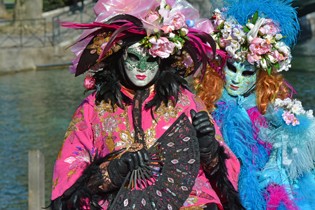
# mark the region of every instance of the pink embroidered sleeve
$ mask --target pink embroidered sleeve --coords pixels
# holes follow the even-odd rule
[[[67,189],[71,187],[82,174],[84,170],[92,161],[92,159],[95,155],[95,150],[93,146],[93,135],[91,125],[91,119],[92,115],[93,107],[89,102],[87,98],[78,108],[74,114],[69,126],[66,132],[64,142],[56,160],[54,168],[53,178],[52,195],[51,199],[53,200],[61,196]]]

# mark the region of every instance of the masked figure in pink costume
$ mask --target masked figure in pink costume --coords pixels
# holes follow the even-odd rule
[[[66,133],[64,143],[55,163],[51,204],[52,209],[207,209],[242,209],[238,196],[237,187],[239,163],[233,153],[224,145],[214,121],[210,119],[204,105],[188,88],[184,77],[198,72],[202,75],[215,53],[225,59],[223,54],[215,50],[214,41],[207,31],[211,25],[207,20],[200,19],[197,11],[185,1],[100,1],[95,5],[96,22],[88,24],[64,23],[67,27],[86,29],[73,47],[76,57],[70,70],[77,76],[86,72],[85,89],[93,91],[79,106]]]

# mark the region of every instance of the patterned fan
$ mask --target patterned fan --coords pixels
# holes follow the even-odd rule
[[[173,124],[157,141],[148,151],[150,158],[146,165],[131,172],[127,176],[115,199],[109,209],[145,209],[149,210],[154,209],[179,209],[188,197],[194,184],[200,165],[198,141],[196,137],[196,133],[194,128],[185,114],[182,114]]]

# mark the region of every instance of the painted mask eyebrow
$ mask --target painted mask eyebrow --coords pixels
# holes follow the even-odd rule
[[[139,61],[140,59],[136,54],[129,52],[127,52],[127,57],[132,60],[135,61]]]
[[[255,74],[257,72],[255,71],[250,70],[246,70],[242,72],[242,75],[245,76],[251,76]]]
[[[147,54],[145,50],[146,49],[138,49],[132,48],[128,48],[126,54],[127,52],[127,57],[131,59],[133,61],[139,61],[142,59],[140,58],[145,58],[147,62],[152,63],[150,62],[155,62],[159,59],[148,55]]]
[[[255,74],[256,72],[256,68],[252,65],[248,63],[236,63],[233,65],[234,64],[229,64],[233,66],[235,70],[239,70],[238,69],[242,70],[242,75],[245,76],[251,76]]]

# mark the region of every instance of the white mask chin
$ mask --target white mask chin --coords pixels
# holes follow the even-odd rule
[[[225,88],[228,93],[232,96],[236,96],[243,95],[252,90],[256,83],[257,75],[257,73],[254,66],[247,63],[234,62],[232,63],[228,63],[225,67],[224,71],[225,73]]]
[[[154,78],[157,73],[159,66],[156,58],[154,58],[149,54],[145,48],[141,47],[139,43],[136,43],[127,48],[126,52],[124,56],[124,65],[126,73],[126,74],[129,79],[135,86],[139,87],[143,87],[149,84]]]

